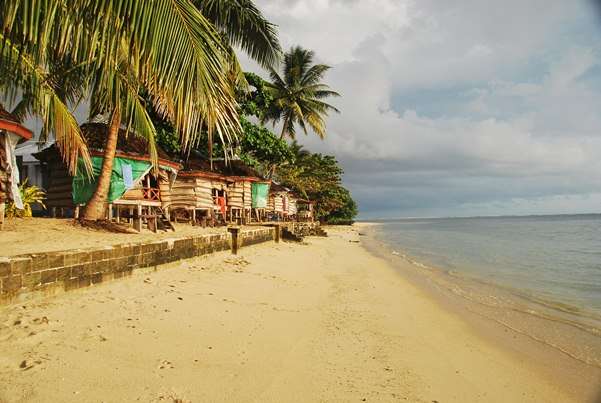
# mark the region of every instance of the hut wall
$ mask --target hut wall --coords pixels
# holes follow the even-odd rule
[[[162,206],[162,208],[168,208],[171,204],[171,183],[169,179],[169,175],[166,171],[161,170],[159,174],[158,186],[159,188]]]
[[[274,194],[274,211],[279,213],[283,212],[283,196],[281,192],[279,192]]]
[[[175,208],[213,209],[218,208],[213,199],[213,189],[224,190],[228,189],[225,182],[220,180],[201,177],[186,177],[178,176],[170,191],[170,207]]]
[[[244,208],[244,183],[238,181],[233,183],[228,186],[228,197],[227,206],[236,209],[240,209]]]
[[[292,197],[289,197],[288,202],[288,211],[289,215],[296,215],[297,213],[297,203],[296,198]]]
[[[252,185],[250,181],[245,181],[241,184],[243,184],[244,204],[244,208],[247,209],[251,209],[252,207]]]
[[[275,198],[274,194],[270,193],[268,197],[267,206],[266,210],[271,212],[276,210],[274,205],[275,203]]]
[[[72,177],[69,173],[67,168],[63,161],[59,159],[53,158],[47,162],[48,176],[48,187],[46,190],[46,196],[45,205],[49,208],[57,207],[58,208],[73,208],[74,206],[72,192]]]

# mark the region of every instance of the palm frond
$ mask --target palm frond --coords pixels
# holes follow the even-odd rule
[[[266,20],[258,8],[249,0],[195,0],[194,3],[205,17],[215,25],[226,36],[230,45],[240,47],[253,59],[266,68],[276,65],[281,55],[281,49],[278,38],[277,26]]]

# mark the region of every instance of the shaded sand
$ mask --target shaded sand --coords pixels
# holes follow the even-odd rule
[[[157,271],[139,271],[129,278],[61,295],[42,302],[0,308],[0,401],[70,401],[77,402],[162,401],[303,402],[332,401],[489,402],[575,402],[523,360],[502,351],[475,334],[460,318],[445,311],[423,293],[396,273],[386,262],[367,253],[360,244],[356,230],[332,228],[328,239],[310,238],[307,245],[269,243],[243,249],[239,258],[225,253],[166,265]]]
[[[140,233],[129,234],[125,233],[116,233],[83,227],[71,219],[35,218],[25,218],[23,219],[8,219],[5,224],[5,228],[0,234],[0,256],[10,256],[22,254],[55,251],[79,248],[102,247],[122,243],[158,240],[165,238],[225,232],[225,227],[206,228],[196,227],[186,223],[174,224],[176,231],[161,231],[154,233],[145,229]]]

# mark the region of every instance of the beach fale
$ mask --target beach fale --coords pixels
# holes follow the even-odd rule
[[[15,152],[15,148],[18,143],[32,138],[32,132],[23,126],[16,117],[8,112],[0,104],[0,231],[3,227],[6,202],[13,202],[18,209],[23,207],[18,185],[19,185],[19,172],[16,161]]]
[[[162,217],[168,219],[171,200],[171,187],[179,170],[181,165],[169,159],[165,152],[157,148],[159,170],[153,170],[147,141],[133,133],[127,133],[124,129],[120,129],[107,203],[107,219],[119,222],[124,218],[130,221],[140,231],[143,221],[154,231],[157,226],[157,220]],[[35,157],[44,163],[44,169],[48,177],[47,204],[51,211],[52,216],[62,216],[71,215],[78,217],[79,208],[85,205],[95,191],[96,181],[87,177],[81,166],[74,177],[70,175],[55,145],[35,154]],[[99,172],[102,164],[104,141],[108,127],[103,123],[87,123],[81,126],[82,132],[88,143],[95,174]]]
[[[212,164],[206,159],[192,157],[185,164],[186,168],[179,172],[171,191],[171,207],[175,217],[181,218],[183,210],[186,219],[194,223],[199,221],[203,224],[215,225],[219,223],[261,221],[265,219],[265,209],[267,205],[267,197],[271,181],[262,179],[259,173],[246,165],[241,160],[230,160],[227,164],[223,161],[216,161]]]

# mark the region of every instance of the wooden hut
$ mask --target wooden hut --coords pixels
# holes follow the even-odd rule
[[[16,145],[21,141],[32,139],[32,132],[20,124],[18,119],[13,115],[8,112],[0,105],[0,230],[3,228],[6,202],[14,202],[17,208],[22,208],[22,203],[20,193],[18,188],[19,180],[19,171],[16,163],[15,150]]]
[[[210,164],[206,161],[196,159],[188,161],[186,169],[180,171],[172,187],[170,208],[175,212],[179,212],[183,210],[186,214],[186,218],[190,219],[194,223],[200,220],[204,223],[208,223],[212,225],[219,222],[225,223],[227,220],[227,190],[229,182],[222,173],[210,170]]]
[[[146,140],[120,128],[108,199],[107,218],[119,222],[122,217],[129,219],[136,217],[139,230],[142,221],[146,221],[151,229],[156,229],[157,218],[164,215],[168,217],[171,200],[171,186],[181,166],[177,163],[172,161],[164,151],[157,149],[159,166],[158,173],[153,170]],[[70,175],[55,145],[34,155],[43,163],[48,176],[47,200],[53,216],[59,215],[78,215],[78,208],[84,205],[91,196],[97,183],[87,178],[81,168],[74,178]],[[103,123],[87,123],[81,126],[82,133],[86,139],[95,171],[99,172],[103,157],[103,149],[108,127]]]
[[[289,198],[290,190],[285,187],[275,183],[273,183],[270,190],[269,195],[268,209],[273,215],[275,219],[283,221],[287,220],[289,215]]]
[[[271,182],[262,178],[258,172],[245,164],[240,160],[231,160],[226,164],[221,161],[214,165],[214,169],[218,170],[226,179],[228,183],[227,188],[227,196],[228,218],[230,222],[243,222],[258,221],[262,220],[260,211],[266,207],[266,202],[264,207],[253,207],[253,183],[260,183],[269,186]]]
[[[241,160],[219,161],[214,161],[212,165],[205,159],[193,157],[186,162],[186,166],[179,174],[172,188],[171,198],[172,196],[171,209],[178,211],[184,210],[186,217],[194,222],[203,222],[214,223],[261,221],[264,217],[264,212],[267,205],[267,197],[270,181],[262,179],[258,172],[246,165]]]
[[[293,220],[291,221],[296,221],[297,215],[297,204],[298,196],[293,192],[289,192],[288,195],[288,219]]]

